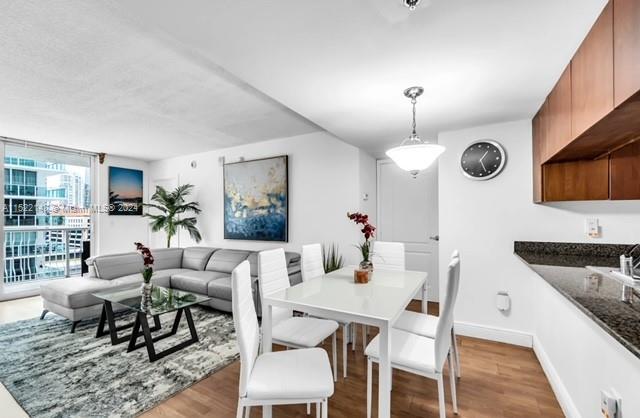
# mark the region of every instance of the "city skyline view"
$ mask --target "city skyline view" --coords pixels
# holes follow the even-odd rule
[[[49,151],[36,152],[32,149],[25,151],[21,148],[7,146],[5,150],[4,189],[5,237],[4,283],[13,285],[38,280],[57,278],[80,272],[83,242],[90,239],[90,209],[91,204],[89,159],[67,158],[64,154],[56,155]]]

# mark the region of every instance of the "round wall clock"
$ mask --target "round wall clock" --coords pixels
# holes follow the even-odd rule
[[[474,142],[469,145],[462,154],[460,162],[463,174],[467,177],[474,180],[488,180],[498,175],[503,169],[506,163],[507,157],[503,147],[497,141],[483,139]]]

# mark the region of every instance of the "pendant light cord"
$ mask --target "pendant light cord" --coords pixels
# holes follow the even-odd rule
[[[417,135],[416,134],[416,103],[417,101],[415,97],[413,97],[411,101],[411,102],[413,106],[413,113],[412,132],[413,136]]]

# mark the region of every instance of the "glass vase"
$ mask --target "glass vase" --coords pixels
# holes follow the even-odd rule
[[[373,263],[369,260],[362,260],[359,265],[359,268],[362,270],[368,270],[369,272],[373,272]]]

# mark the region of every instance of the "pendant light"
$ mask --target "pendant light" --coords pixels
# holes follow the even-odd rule
[[[412,132],[410,136],[404,140],[399,146],[389,149],[385,154],[390,158],[402,169],[410,172],[414,178],[423,170],[429,167],[445,150],[444,146],[423,141],[416,133],[416,105],[417,99],[425,90],[421,87],[410,87],[404,91],[404,95],[411,100],[413,108],[413,115]]]

